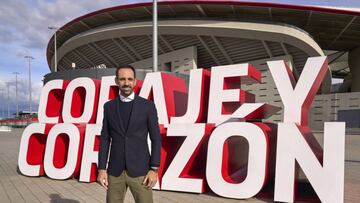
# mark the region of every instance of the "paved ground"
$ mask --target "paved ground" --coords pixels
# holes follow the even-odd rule
[[[18,150],[20,139],[22,133],[22,129],[13,129],[13,132],[0,132],[0,202],[67,202],[71,203],[84,202],[105,202],[105,191],[96,183],[82,183],[75,180],[68,180],[62,181],[54,180],[44,177],[27,177],[20,175],[17,169]],[[345,175],[345,202],[360,202],[360,135],[346,135],[346,152]],[[221,198],[211,193],[201,195],[185,193],[160,191],[154,191],[154,196],[155,202],[171,203],[172,202],[238,202],[272,202],[272,199],[262,200],[254,198],[246,200],[237,200]],[[130,192],[127,191],[126,202],[133,202]]]

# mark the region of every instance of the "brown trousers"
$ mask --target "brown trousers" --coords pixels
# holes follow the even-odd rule
[[[147,188],[142,184],[144,180],[145,176],[133,177],[129,176],[126,171],[123,171],[121,175],[117,177],[109,175],[108,174],[108,179],[109,183],[107,192],[106,201],[108,203],[115,203],[124,202],[127,189],[129,187],[132,194],[134,198],[136,203],[152,203],[153,199],[152,190]]]

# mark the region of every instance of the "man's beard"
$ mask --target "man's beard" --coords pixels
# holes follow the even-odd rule
[[[133,88],[130,87],[132,86],[122,86],[120,89],[120,93],[124,96],[128,96],[133,92]],[[128,90],[125,90],[125,88],[128,88]]]

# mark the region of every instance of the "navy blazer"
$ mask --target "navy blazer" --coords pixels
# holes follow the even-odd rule
[[[119,109],[121,106],[120,100],[117,96],[114,100],[107,101],[104,105],[104,113],[103,124],[101,132],[98,160],[98,169],[107,169],[108,174],[115,176],[121,175],[126,165],[126,169],[129,175],[134,177],[146,175],[150,168],[151,167],[159,167],[160,161],[161,138],[158,121],[157,112],[154,103],[135,94],[134,100],[127,131],[125,126],[123,124]],[[149,132],[151,143],[151,154],[150,156],[147,139],[148,134]],[[111,144],[109,161],[107,164],[110,143]]]

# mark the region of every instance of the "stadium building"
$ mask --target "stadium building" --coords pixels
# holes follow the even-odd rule
[[[222,0],[210,1],[185,1],[175,0],[159,2],[158,8],[159,30],[158,53],[159,51],[158,70],[169,72],[186,78],[191,69],[243,63],[251,63],[262,72],[262,84],[242,85],[242,88],[255,94],[257,102],[267,102],[276,106],[282,107],[281,99],[266,64],[266,61],[284,59],[293,71],[294,77],[298,79],[308,57],[328,55],[329,70],[316,97],[312,103],[309,119],[310,127],[316,130],[321,130],[325,121],[346,121],[348,131],[360,130],[360,56],[360,12],[321,7]],[[55,73],[55,35],[50,39],[47,49],[47,59],[51,72],[45,76],[45,82],[58,78],[70,80],[79,77],[88,77],[100,79],[106,75],[114,75],[114,69],[122,64],[131,64],[136,67],[139,78],[143,79],[146,73],[152,71],[152,2],[111,7],[90,13],[75,19],[58,29],[56,33],[57,69]],[[267,120],[278,122],[282,120],[282,110]],[[342,85],[331,85],[334,78],[344,79]]]

